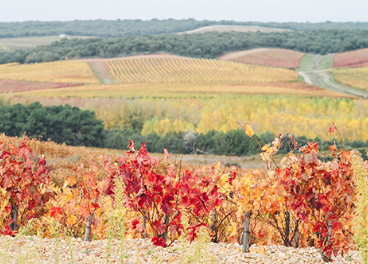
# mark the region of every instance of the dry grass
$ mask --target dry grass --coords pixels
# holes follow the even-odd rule
[[[99,83],[99,81],[88,64],[83,61],[56,61],[58,62],[53,62],[34,64],[21,65],[15,64],[8,64],[0,65],[0,79],[22,81],[49,82],[74,83]]]
[[[335,80],[345,85],[365,90],[368,90],[368,67],[361,67],[363,68],[359,68],[341,69],[333,70],[332,73],[334,74]]]
[[[322,97],[326,96],[337,97],[347,97],[347,96],[314,86],[299,82],[279,83],[259,83],[229,84],[224,82],[215,84],[201,83],[175,83],[153,84],[131,84],[109,85],[87,85],[76,87],[53,89],[15,93],[18,95],[29,97],[63,97],[92,98],[98,97],[117,98],[135,98],[140,97],[145,98],[160,97],[164,98],[179,97],[209,97],[220,94],[257,95],[255,94],[268,95],[294,95],[299,96]]]
[[[335,55],[333,59],[333,67],[336,68],[352,68],[359,67],[368,66],[368,48],[364,49],[361,49],[353,51],[346,52]]]
[[[258,82],[287,82],[297,80],[298,76],[296,72],[290,70],[250,65],[234,62],[227,62],[219,60],[183,58],[149,58],[124,59],[120,60],[111,60],[107,61],[111,71],[117,80],[124,84],[131,83],[165,83],[188,82],[194,83],[201,82],[217,83],[220,82],[237,83]]]
[[[303,53],[290,50],[282,49],[274,48],[276,49],[259,49],[236,52],[229,53],[219,57],[224,60],[231,61],[253,64],[268,66],[288,68],[295,68],[293,69],[299,68],[299,63],[302,58],[305,54]]]

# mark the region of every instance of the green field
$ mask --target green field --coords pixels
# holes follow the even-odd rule
[[[300,67],[296,70],[299,71],[306,71],[312,68],[313,66],[313,61],[316,55],[314,54],[305,54],[303,58],[302,58],[300,62]]]

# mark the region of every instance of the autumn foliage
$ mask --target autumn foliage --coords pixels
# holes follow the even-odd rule
[[[0,166],[1,170],[0,181],[0,190],[2,190],[0,204],[1,212],[0,214],[2,226],[0,226],[0,234],[11,235],[15,233],[17,225],[25,225],[30,219],[40,217],[47,212],[45,209],[45,205],[53,195],[47,187],[49,183],[49,179],[46,173],[46,161],[44,157],[36,157],[27,145],[28,140],[27,136],[23,141],[20,147],[13,145],[4,146],[4,144],[0,142],[0,151],[2,152],[0,156]],[[13,223],[15,218],[18,223]]]
[[[325,163],[316,156],[320,149],[316,141],[300,147],[291,135],[285,137],[281,135],[271,143],[260,147],[262,151],[261,156],[265,163],[265,169],[244,170],[234,166],[227,167],[217,163],[212,166],[193,167],[182,164],[180,160],[172,159],[166,149],[162,158],[148,154],[144,142],[138,151],[131,140],[127,154],[118,157],[111,155],[92,156],[90,160],[84,159],[76,163],[63,164],[63,172],[54,166],[45,166],[46,162],[44,157],[32,152],[29,145],[36,146],[37,151],[45,149],[25,138],[19,147],[11,144],[1,144],[0,205],[0,226],[1,234],[12,235],[33,218],[31,233],[42,233],[44,237],[52,237],[52,225],[57,222],[62,233],[79,237],[84,235],[86,223],[93,215],[91,239],[105,239],[109,213],[119,198],[124,204],[124,224],[127,228],[127,237],[132,238],[148,237],[157,246],[169,246],[176,240],[181,240],[185,234],[188,241],[196,240],[198,227],[205,226],[213,242],[239,242],[246,211],[249,215],[251,236],[250,243],[265,244],[282,244],[286,246],[308,246],[313,245],[321,249],[322,256],[327,261],[331,261],[331,256],[346,252],[351,244],[353,232],[351,225],[354,216],[355,200],[355,187],[351,153],[346,149],[337,150],[336,145],[328,147],[333,160]],[[292,151],[279,162],[275,155],[283,144],[288,144]],[[55,170],[65,175],[63,183],[50,181],[48,175],[54,175]],[[256,140],[251,124],[246,124],[243,128],[245,133]],[[19,206],[19,213],[15,219],[18,227],[13,231],[11,227],[16,206]],[[120,180],[122,195],[116,196],[116,179]],[[329,132],[340,134],[336,124],[331,124]]]

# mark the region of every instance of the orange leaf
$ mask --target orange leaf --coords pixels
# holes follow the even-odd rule
[[[84,204],[82,204],[79,208],[78,213],[79,211],[79,215],[80,213],[83,217],[88,218],[89,214],[90,214],[88,205]]]
[[[246,134],[250,137],[252,137],[254,134],[253,130],[250,124],[248,123],[243,127],[244,129]]]
[[[337,151],[337,148],[335,143],[334,145],[333,145],[329,147],[329,151],[334,152],[332,151]]]
[[[50,213],[50,217],[54,217],[55,219],[59,221],[64,214],[61,208],[57,207],[53,207],[52,209],[51,207]]]

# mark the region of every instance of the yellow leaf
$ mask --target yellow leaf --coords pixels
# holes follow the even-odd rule
[[[218,162],[213,165],[215,166],[213,166],[216,171],[218,171],[220,167],[220,162]]]
[[[227,174],[223,174],[220,179],[219,181],[219,185],[222,186],[223,186],[227,183],[228,179],[228,175]]]
[[[262,147],[262,151],[266,151],[270,148],[270,144],[267,144]]]
[[[235,222],[231,222],[230,225],[227,230],[229,234],[229,236],[237,236],[237,229],[236,224]]]
[[[76,221],[76,216],[72,215],[70,215],[67,219],[67,225],[69,226],[73,225]]]
[[[248,122],[244,127],[245,133],[250,137],[252,137],[254,134],[253,130],[250,124]]]

